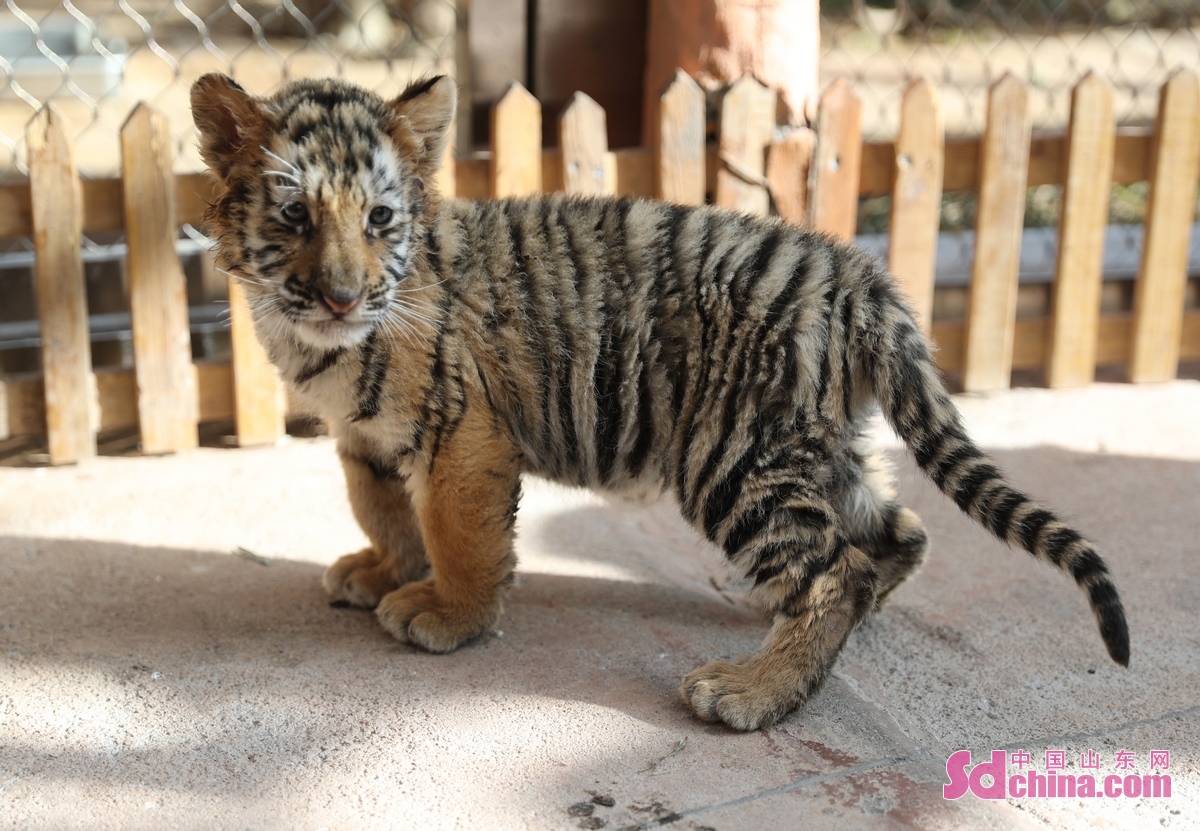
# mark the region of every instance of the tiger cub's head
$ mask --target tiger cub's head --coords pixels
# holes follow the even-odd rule
[[[288,84],[270,98],[255,98],[226,76],[211,73],[197,80],[191,91],[192,114],[200,135],[201,155],[221,184],[207,217],[218,239],[220,265],[243,283],[260,333],[271,333],[317,349],[349,348],[405,310],[403,283],[409,275],[421,228],[436,201],[432,180],[441,163],[456,100],[455,84],[445,75],[417,82],[392,101],[338,80],[302,80]]]

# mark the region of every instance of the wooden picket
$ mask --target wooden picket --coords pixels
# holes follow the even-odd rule
[[[96,454],[96,444],[91,422],[91,358],[82,258],[82,197],[71,145],[64,130],[62,115],[52,106],[44,108],[31,122],[26,134],[29,151],[31,202],[31,226],[35,255],[35,276],[40,332],[46,427],[50,461],[54,464],[71,463]]]
[[[456,166],[454,162],[456,155],[456,148],[455,137],[457,133],[457,122],[453,120],[447,129],[450,140],[444,149],[442,164],[437,173],[434,184],[440,195],[453,197],[457,191]]]
[[[1196,193],[1197,167],[1200,160],[1200,78],[1189,69],[1173,74],[1162,90],[1154,139],[1142,261],[1135,292],[1133,345],[1129,368],[1129,379],[1134,382],[1163,381],[1175,377],[1179,356],[1183,305],[1187,276],[1187,257]]]
[[[792,223],[802,225],[807,224],[809,216],[809,182],[815,138],[815,133],[811,129],[800,127],[782,139],[771,144],[768,151],[766,175],[775,209],[779,216]]]
[[[1051,328],[1047,382],[1052,388],[1091,384],[1095,376],[1101,297],[1103,254],[1115,141],[1112,87],[1090,72],[1073,90],[1065,150],[1067,156],[1056,274],[1051,304]]]
[[[896,174],[890,220],[889,268],[906,291],[924,331],[928,333],[932,318],[936,248],[940,219],[944,157],[944,137],[940,105],[935,88],[928,80],[918,79],[908,85],[902,97],[900,127],[895,148]]]
[[[238,279],[231,275],[228,282],[234,414],[237,442],[240,447],[273,443],[284,435],[286,410],[283,387],[277,372],[254,334],[251,310],[245,289]]]
[[[774,212],[789,221],[852,239],[861,196],[891,195],[889,263],[935,343],[941,369],[961,373],[964,388],[983,391],[1007,387],[1014,369],[1044,369],[1050,387],[1087,384],[1101,365],[1125,365],[1133,382],[1173,378],[1181,359],[1200,359],[1200,310],[1185,306],[1188,249],[1200,159],[1200,76],[1183,70],[1164,84],[1154,131],[1116,132],[1111,89],[1095,75],[1083,78],[1074,90],[1067,134],[1031,137],[1026,89],[1011,76],[999,80],[990,91],[987,130],[982,137],[944,140],[937,90],[925,80],[908,85],[902,100],[900,129],[895,141],[861,142],[859,98],[846,81],[834,82],[821,98],[817,125],[774,138],[775,92],[746,77],[724,92],[715,143],[706,143],[706,93],[681,72],[662,93],[656,147],[609,149],[603,110],[587,96],[577,95],[559,118],[560,148],[542,148],[541,104],[523,88],[513,84],[493,109],[493,150],[449,159],[436,184],[443,194],[474,198],[531,194],[543,191],[654,196],[689,205],[714,202],[754,213]],[[198,423],[233,419],[239,445],[270,442],[281,436],[289,407],[281,384],[256,338],[244,286],[230,282],[232,361],[192,364],[186,298],[175,242],[179,223],[201,224],[213,185],[204,174],[169,175],[172,143],[163,117],[141,104],[122,128],[123,176],[79,182],[62,118],[50,108],[38,114],[28,128],[30,180],[0,187],[0,235],[33,237],[43,364],[41,375],[0,377],[0,436],[46,435],[51,462],[64,464],[95,454],[96,431],[138,428],[144,453],[170,452],[195,446]],[[133,368],[91,369],[81,235],[124,230],[129,246],[129,283],[134,352]],[[1150,186],[1142,259],[1132,313],[1100,313],[1101,267],[1110,183],[1144,182]],[[1026,185],[1063,185],[1057,268],[1047,315],[1016,318],[1017,272]],[[941,193],[974,190],[978,195],[975,259],[964,319],[948,319],[934,315],[934,273]]]
[[[706,129],[705,94],[699,85],[682,71],[677,71],[675,77],[660,98],[656,169],[657,178],[656,195],[661,199],[682,204],[699,205],[705,202],[705,169]]]
[[[195,371],[192,362],[186,284],[176,247],[175,204],[171,129],[167,119],[143,103],[134,110],[121,131],[125,220],[128,249],[128,274],[138,411],[142,450],[146,453],[174,452],[198,446],[198,407]]]
[[[846,239],[853,239],[857,218],[857,204],[861,166],[861,101],[845,79],[837,79],[821,98],[817,134],[812,217],[812,224],[816,229]]]
[[[723,207],[764,215],[768,212],[770,200],[765,177],[765,153],[771,141],[774,127],[776,93],[750,76],[745,76],[735,83],[725,95],[722,102],[718,149],[721,165],[717,173],[715,202]]]
[[[560,118],[560,146],[562,154],[563,190],[571,194],[612,195],[615,191],[615,183],[608,151],[606,118],[603,108],[589,96],[576,91]]]
[[[966,334],[963,386],[968,391],[981,392],[1007,388],[1010,383],[1014,343],[1020,246],[1024,214],[1031,125],[1026,90],[1013,76],[1006,74],[990,90],[984,140],[981,151],[981,186],[979,190],[974,262],[971,277]]]
[[[490,169],[491,195],[498,198],[534,194],[542,190],[541,109],[539,102],[522,86],[514,81],[494,108],[492,118],[493,150]]]

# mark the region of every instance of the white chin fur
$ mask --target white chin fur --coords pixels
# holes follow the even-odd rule
[[[299,322],[295,327],[294,332],[296,339],[308,345],[323,349],[348,348],[358,345],[367,337],[373,327],[364,321],[348,321]]]

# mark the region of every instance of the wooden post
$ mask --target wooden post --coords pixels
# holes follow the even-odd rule
[[[35,277],[40,334],[49,453],[51,464],[66,464],[96,455],[96,446],[90,407],[92,386],[90,345],[83,269],[81,255],[83,216],[82,193],[75,166],[72,147],[63,127],[63,116],[49,104],[32,119],[26,131],[30,173],[31,220],[35,258]]]
[[[783,139],[771,144],[768,153],[766,176],[776,210],[783,219],[794,224],[804,226],[809,223],[809,180],[815,141],[814,132],[808,128],[802,127],[796,129]]]
[[[929,334],[932,314],[937,243],[939,230],[944,163],[944,134],[940,104],[936,89],[927,79],[921,78],[911,82],[904,91],[901,104],[900,128],[895,147],[896,172],[889,229],[889,268],[908,295],[924,333]]]
[[[128,247],[128,270],[139,425],[143,453],[167,453],[198,446],[198,405],[196,376],[192,361],[186,283],[175,245],[177,231],[172,147],[173,139],[167,118],[142,103],[132,113],[121,130],[122,162],[125,224]]]
[[[565,192],[575,194],[613,195],[615,191],[615,178],[609,168],[606,118],[603,108],[583,92],[576,92],[561,115],[559,123],[559,138],[562,156],[562,173]]]
[[[1192,70],[1180,70],[1169,79],[1162,89],[1152,148],[1151,174],[1142,258],[1134,298],[1133,342],[1129,373],[1130,380],[1136,383],[1171,380],[1178,372],[1190,230],[1193,222],[1200,140],[1200,79]]]
[[[1056,275],[1052,294],[1047,373],[1048,386],[1054,388],[1088,385],[1094,381],[1098,340],[1103,259],[1114,157],[1115,131],[1112,88],[1095,73],[1088,73],[1072,91],[1070,119],[1064,148],[1065,182],[1063,193]]]
[[[705,94],[698,84],[682,71],[676,71],[674,78],[660,97],[655,161],[657,195],[664,200],[686,205],[703,205],[706,197],[706,127]]]
[[[765,180],[765,155],[774,130],[776,93],[750,76],[743,76],[727,91],[722,100],[719,133],[719,158],[715,202],[724,207],[765,216],[769,211],[770,199]]]
[[[1026,192],[1031,130],[1026,91],[1018,80],[1006,73],[989,91],[988,113],[980,160],[980,184],[976,230],[976,246],[969,292],[963,384],[967,391],[994,391],[1008,388],[1011,382],[1019,261]]]
[[[444,153],[442,163],[436,174],[435,179],[437,190],[440,196],[447,199],[455,196],[457,191],[456,172],[456,139],[457,133],[456,124],[452,123],[447,129],[450,139],[447,143]]]
[[[477,88],[475,80],[476,71],[472,60],[470,36],[472,29],[473,12],[470,0],[455,0],[456,20],[453,60],[454,64],[453,76],[460,89],[449,145],[463,148],[464,152],[471,149],[473,132],[472,118],[473,100],[469,92]],[[441,191],[447,197],[456,195],[455,187]],[[454,155],[452,150],[447,162],[453,167]],[[449,184],[453,184],[454,174],[452,170]]]
[[[283,387],[276,371],[254,332],[252,318],[244,287],[232,276],[229,283],[230,320],[236,432],[239,447],[273,443],[285,434],[285,403]]]
[[[861,101],[845,79],[839,77],[822,96],[819,104],[813,202],[813,228],[852,241],[856,231],[862,149],[861,134]]]
[[[539,102],[519,83],[513,82],[492,111],[492,151],[490,174],[492,195],[497,198],[536,194],[542,191],[541,109]]]

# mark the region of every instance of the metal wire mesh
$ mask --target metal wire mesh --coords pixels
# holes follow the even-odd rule
[[[947,135],[979,134],[984,126],[987,88],[1007,71],[1028,85],[1034,130],[1059,130],[1066,124],[1071,87],[1091,69],[1114,86],[1117,119],[1122,126],[1152,121],[1160,85],[1177,67],[1200,67],[1200,0],[824,0],[821,5],[822,48],[821,73],[823,84],[837,77],[850,78],[864,101],[864,131],[867,138],[883,138],[895,135],[902,87],[910,78],[924,74],[940,87]]]
[[[266,94],[288,79],[307,76],[341,76],[391,96],[420,75],[433,71],[456,74],[456,51],[466,24],[456,0],[286,0],[271,2],[224,0],[7,0],[0,13],[0,180],[18,181],[27,175],[26,124],[43,105],[52,102],[67,119],[80,175],[98,179],[120,174],[120,128],[138,102],[148,102],[169,117],[176,142],[175,165],[180,172],[201,168],[188,104],[190,84],[204,72],[219,71],[231,75],[252,93]],[[83,254],[92,337],[92,355],[95,366],[130,365],[129,301],[123,284],[124,235],[117,232],[85,238]],[[38,367],[38,340],[32,288],[32,248],[29,238],[0,239],[0,372],[32,371]],[[194,351],[198,357],[219,358],[229,350],[219,313],[224,296],[223,281],[206,280],[202,262],[203,236],[186,227],[178,245],[188,277]]]
[[[27,122],[44,103],[54,102],[71,125],[81,175],[94,177],[115,175],[119,166],[119,129],[137,102],[146,100],[169,116],[177,141],[177,165],[182,171],[199,167],[188,107],[188,87],[202,73],[222,70],[254,93],[268,93],[288,78],[338,75],[392,95],[412,79],[428,71],[454,72],[456,43],[462,24],[455,0],[285,0],[278,2],[199,0],[6,0],[0,20],[0,175],[19,176],[26,172],[24,133]]]

